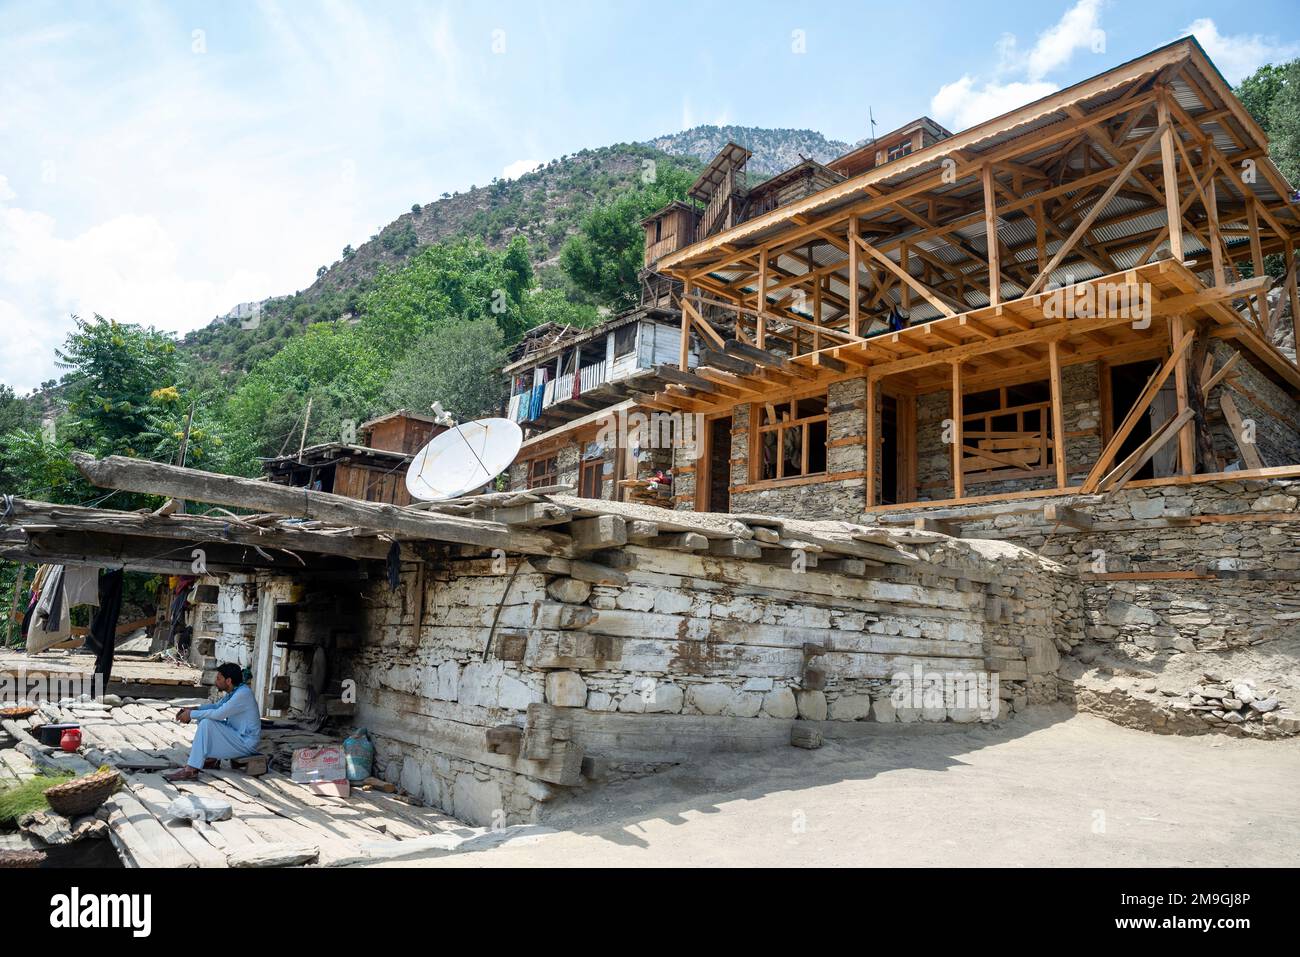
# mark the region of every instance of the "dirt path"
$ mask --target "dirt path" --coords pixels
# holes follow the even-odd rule
[[[718,757],[703,765],[597,788],[556,808],[544,823],[562,832],[514,841],[492,850],[431,860],[429,866],[792,866],[809,865],[1290,866],[1300,865],[1300,740],[1265,742],[1210,736],[1174,738],[1125,729],[1091,716],[1045,707],[997,727],[882,728],[880,736],[850,745],[831,743],[816,753],[791,749],[763,754]]]

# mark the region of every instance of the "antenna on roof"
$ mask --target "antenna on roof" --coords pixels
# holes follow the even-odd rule
[[[869,105],[869,121],[871,132],[871,141],[874,142],[876,138],[875,128],[876,130],[876,123],[872,109]]]

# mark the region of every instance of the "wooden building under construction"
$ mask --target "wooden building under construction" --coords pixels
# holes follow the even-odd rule
[[[622,403],[648,414],[702,417],[694,439],[673,454],[675,507],[716,512],[762,511],[847,519],[919,505],[1112,490],[1130,482],[1176,482],[1216,474],[1284,474],[1300,462],[1300,374],[1291,345],[1296,305],[1295,250],[1300,231],[1295,192],[1268,157],[1266,137],[1194,39],[1189,37],[955,136],[924,118],[824,166],[808,161],[756,188],[745,185],[747,150],[733,143],[720,152],[691,191],[695,209],[676,203],[646,221],[647,276],[671,285],[683,328],[677,365],[656,370],[668,385]],[[549,453],[580,442],[602,418],[597,410],[532,440]],[[1280,261],[1284,278],[1277,289],[1265,270]]]

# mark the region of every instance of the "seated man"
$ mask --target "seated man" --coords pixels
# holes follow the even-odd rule
[[[186,767],[165,776],[169,781],[182,781],[196,779],[201,768],[215,767],[220,759],[244,757],[256,753],[261,733],[261,718],[253,691],[243,681],[243,671],[237,664],[226,663],[219,666],[214,686],[225,695],[220,701],[192,708],[181,708],[176,718],[180,723],[199,722]]]

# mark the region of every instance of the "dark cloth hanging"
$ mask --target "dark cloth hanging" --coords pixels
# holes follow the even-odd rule
[[[398,542],[394,541],[391,545],[387,555],[386,566],[388,583],[390,587],[390,591],[394,591],[400,586],[400,547]]]
[[[91,619],[87,637],[97,649],[94,674],[102,677],[105,687],[110,679],[114,660],[116,632],[121,610],[124,579],[124,572],[121,568],[110,571],[101,570],[98,583],[99,606]]]
[[[198,578],[186,576],[178,579],[169,607],[169,628],[166,642],[167,648],[177,648],[177,637],[184,627],[184,611],[191,591]]]

